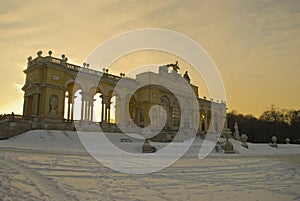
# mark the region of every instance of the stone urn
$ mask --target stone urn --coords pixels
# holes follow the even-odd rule
[[[288,144],[290,143],[290,139],[288,138],[285,139],[287,145]]]
[[[277,141],[278,140],[277,136],[272,136],[272,139],[271,137],[272,142],[270,144],[271,147],[278,148]]]
[[[222,146],[222,147],[224,151],[224,153],[234,153],[234,149],[232,143],[228,141],[225,141]]]
[[[225,143],[224,141],[223,144],[221,145],[222,149],[223,147],[224,153],[234,153],[234,149],[232,144],[229,140],[229,138],[231,135],[231,131],[229,132],[224,132],[224,136],[226,139]]]
[[[148,139],[145,139],[145,141],[142,147],[142,153],[151,153],[156,152],[156,148],[152,146],[150,145],[152,144],[150,144]]]
[[[232,135],[232,133],[230,129],[229,128],[225,128],[222,130],[221,137],[226,138],[227,135],[229,139]]]
[[[248,145],[247,142],[248,136],[246,134],[242,134],[240,140],[241,138],[242,144],[240,145],[248,149]]]

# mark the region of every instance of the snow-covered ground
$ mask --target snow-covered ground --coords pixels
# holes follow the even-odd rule
[[[140,174],[136,175],[117,172],[103,165],[90,156],[83,146],[76,132],[62,131],[45,131],[37,130],[28,132],[10,139],[0,141],[0,200],[198,200],[265,200],[278,200],[282,201],[295,200],[300,200],[300,145],[278,145],[278,149],[271,147],[267,144],[256,144],[248,143],[249,149],[242,148],[241,142],[230,139],[237,154],[230,154],[216,153],[214,149],[209,156],[201,160],[197,157],[202,141],[197,138],[186,154],[186,155],[170,166],[160,171],[147,174]],[[143,140],[136,139],[119,134],[109,134],[109,138],[117,147],[132,153],[140,153]],[[166,143],[151,143],[159,150],[166,146]],[[121,142],[121,139],[131,139],[132,142]],[[180,142],[174,146],[181,146]],[[110,157],[109,152],[106,157]]]

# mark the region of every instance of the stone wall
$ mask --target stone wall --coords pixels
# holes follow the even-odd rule
[[[47,121],[50,119],[45,119],[30,117],[24,117],[16,115],[6,115],[0,122],[0,140],[9,138],[23,133],[27,131],[36,129],[53,130],[75,130],[75,127],[73,122],[62,122],[64,121],[56,122]]]
[[[0,125],[0,139],[5,139],[18,135],[27,131],[31,129],[31,123],[29,122],[24,122],[12,121],[8,121],[6,122],[2,122]]]

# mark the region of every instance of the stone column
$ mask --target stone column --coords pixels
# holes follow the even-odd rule
[[[115,123],[119,123],[119,118],[118,120],[119,112],[119,97],[116,96],[115,111]]]
[[[89,121],[93,121],[93,109],[94,101],[97,100],[92,97],[94,96],[90,96],[89,101],[88,100],[89,104],[88,117]]]
[[[125,108],[126,110],[125,105],[126,105],[125,100],[123,97],[119,97],[116,101],[116,123],[117,123],[121,126],[123,127],[124,126],[128,123],[126,122],[125,121],[125,115],[126,117],[125,111],[126,113]]]
[[[68,100],[68,105],[67,118],[68,122],[70,119],[70,108],[71,106]]]
[[[84,91],[81,92],[82,97],[82,101],[81,116],[81,120],[88,120],[88,107],[89,93]]]
[[[85,103],[87,104],[87,113],[86,111],[87,114],[86,119],[89,120],[90,120],[90,107],[91,109],[90,104],[89,102]]]
[[[82,97],[81,104],[81,120],[83,120],[84,104],[84,101]]]
[[[90,119],[93,123],[93,102],[90,107],[91,107],[91,114]]]
[[[32,94],[34,95],[30,95],[32,96],[31,107],[31,115],[32,115],[36,114],[34,113],[35,107],[35,94]]]
[[[110,104],[107,109],[108,111],[108,113],[107,122],[110,123]]]
[[[104,118],[104,107],[103,94],[100,95],[101,101],[101,122],[103,122]]]
[[[124,109],[125,107],[123,98],[119,97],[116,97],[116,101],[115,114],[115,123],[120,124],[122,122],[124,122]]]
[[[105,122],[107,122],[107,105],[105,103],[105,107],[104,105],[105,108],[104,119]]]
[[[104,106],[104,121],[107,122],[108,122],[108,113],[110,105],[110,97],[108,96],[102,95],[102,109]]]
[[[101,105],[102,109],[101,110],[101,122],[103,122],[104,118],[104,103],[102,100]]]
[[[87,120],[88,120],[88,102],[89,101],[85,100],[85,110],[84,115],[85,115],[84,119]]]
[[[37,115],[38,111],[38,94],[37,93],[33,95],[35,96],[32,98],[34,98],[33,103],[33,114],[36,115]]]
[[[73,116],[74,118],[74,100],[76,97],[77,96],[72,95],[72,105],[71,116],[71,120],[72,122],[74,120]]]
[[[28,108],[27,110],[28,104],[28,97],[26,96],[24,96],[24,100],[23,109],[23,116],[29,115],[27,114],[28,112],[27,113]]]
[[[70,120],[71,110],[72,96],[69,92],[67,93],[69,93],[67,97],[68,98],[68,102],[67,117],[68,122]]]

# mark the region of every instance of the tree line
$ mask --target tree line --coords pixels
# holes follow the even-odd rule
[[[245,115],[241,114],[234,110],[227,114],[227,120],[228,126],[233,132],[235,122],[238,122],[240,134],[247,134],[249,142],[260,143],[267,143],[271,142],[271,137],[275,135],[278,139],[278,143],[286,143],[286,138],[290,138],[290,143],[295,143],[300,144],[300,110],[275,108],[273,105],[271,108],[265,111],[257,118],[254,116],[249,114]]]

